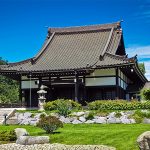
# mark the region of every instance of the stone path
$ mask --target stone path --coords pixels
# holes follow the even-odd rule
[[[27,145],[11,144],[2,144],[4,145],[0,145],[0,150],[116,150],[115,148],[111,147],[109,147],[101,145],[71,145],[55,144],[43,144]]]
[[[7,118],[12,115],[15,110],[14,108],[0,108],[0,124],[3,124],[4,120],[4,116],[2,115],[7,114]]]

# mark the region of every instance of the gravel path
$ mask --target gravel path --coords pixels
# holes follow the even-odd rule
[[[26,145],[21,145],[13,143],[14,144],[6,144],[0,145],[0,150],[116,150],[115,148],[111,147],[109,147],[101,145],[71,145],[55,144],[42,144],[28,145],[24,146]]]

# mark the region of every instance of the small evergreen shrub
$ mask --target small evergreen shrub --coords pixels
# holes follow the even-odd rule
[[[52,133],[56,130],[61,127],[62,128],[63,127],[63,123],[57,118],[53,116],[46,116],[44,117],[45,116],[41,117],[38,123],[37,122],[37,126],[41,128],[47,132],[45,133]]]
[[[42,113],[40,116],[40,118],[42,118],[46,117],[46,114]]]
[[[145,118],[150,118],[150,111],[144,112],[140,110],[137,110],[137,112],[136,110],[134,114],[136,114],[140,117]]]
[[[15,141],[17,138],[14,130],[10,131],[1,131],[0,134],[0,141]]]
[[[131,117],[133,117],[134,120],[135,118],[135,122],[138,123],[142,123],[143,119],[142,117],[137,114],[135,114]]]
[[[71,106],[72,108],[71,104],[66,102],[60,101],[58,104],[56,109],[57,109],[58,114],[66,117],[67,116],[71,113]]]
[[[90,112],[86,118],[85,116],[86,120],[90,120],[94,119],[94,113],[92,112]]]
[[[120,112],[116,112],[115,115],[116,118],[120,118],[122,116]]]
[[[52,101],[45,103],[44,108],[46,110],[52,111],[53,110],[57,110],[57,111],[60,115],[67,116],[71,111],[72,110],[79,110],[83,107],[80,106],[82,105],[72,100],[57,99],[59,100]]]
[[[125,100],[99,100],[89,103],[88,104],[88,108],[91,110],[129,110],[144,109],[150,109],[150,101],[143,102],[135,101],[131,101],[129,102]]]

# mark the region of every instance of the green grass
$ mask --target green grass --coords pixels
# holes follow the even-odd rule
[[[117,148],[117,150],[138,150],[138,146],[137,145],[136,140],[139,135],[145,131],[147,131],[150,129],[150,125],[146,124],[133,124],[129,125],[119,124],[104,124],[106,125],[98,124],[82,124],[78,125],[66,124],[65,123],[64,128],[60,128],[56,133],[49,135],[50,137],[50,142],[52,143],[73,144],[93,144],[100,145],[100,144],[112,146]],[[17,125],[13,125],[9,126],[0,126],[0,131],[7,130],[11,130],[17,128],[17,127],[26,128],[30,135],[46,135],[45,131],[39,128],[31,126]]]

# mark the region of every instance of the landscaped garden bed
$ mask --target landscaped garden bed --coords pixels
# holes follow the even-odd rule
[[[31,136],[41,136],[48,135],[50,138],[50,143],[57,143],[69,145],[106,145],[117,148],[117,150],[138,150],[138,146],[136,140],[139,135],[145,131],[149,131],[150,117],[149,102],[141,103],[137,101],[129,102],[121,100],[113,101],[96,101],[88,104],[87,107],[81,107],[81,105],[73,101],[69,100],[62,100],[64,99],[45,103],[45,110],[41,112],[37,110],[17,111],[15,115],[16,123],[21,125],[15,125],[1,126],[0,131],[3,130],[11,131],[18,127],[27,129]],[[54,127],[57,125],[62,128]],[[1,143],[6,143],[7,141],[3,142]],[[39,124],[37,123],[41,120]],[[9,123],[9,120],[6,121]]]
[[[58,143],[70,145],[105,145],[112,146],[117,148],[117,150],[138,150],[138,146],[136,142],[137,137],[142,133],[145,131],[149,130],[149,125],[145,124],[132,124],[128,125],[120,124],[80,124],[76,125],[70,124],[65,124],[63,128],[58,129],[55,133],[51,134],[45,134],[47,133],[43,130],[37,127],[26,125],[27,126],[23,125],[22,126],[16,125],[0,126],[0,131],[4,131],[5,130],[10,131],[14,129],[19,127],[27,129],[27,130],[30,134],[31,135],[49,135],[50,137],[50,143]]]

